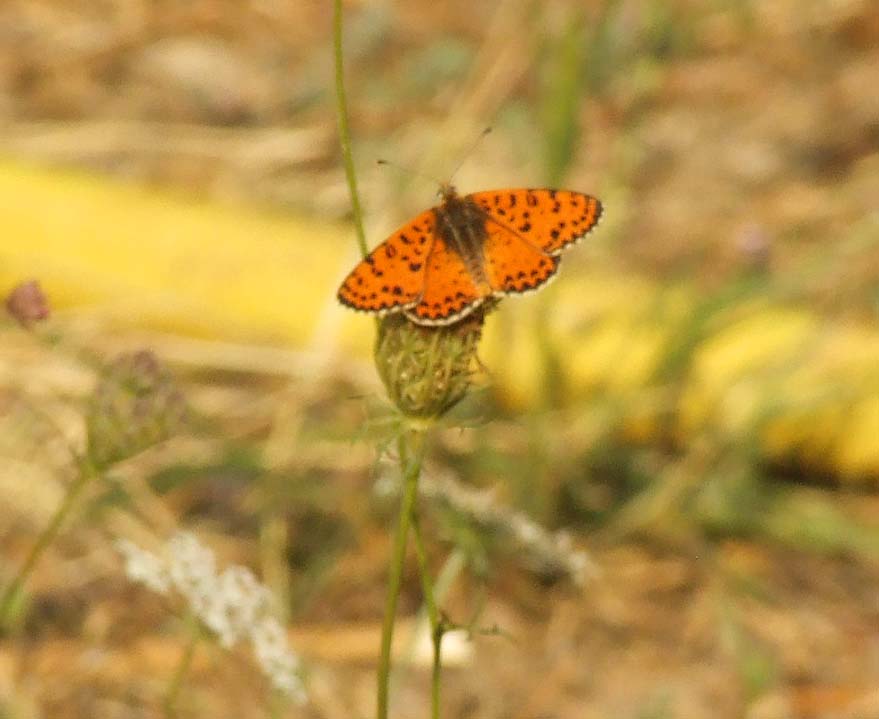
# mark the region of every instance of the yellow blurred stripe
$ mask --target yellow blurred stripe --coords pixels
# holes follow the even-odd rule
[[[7,163],[0,165],[0,280],[6,286],[23,278],[39,277],[57,307],[86,305],[105,316],[124,323],[205,336],[233,336],[305,343],[312,336],[323,303],[331,300],[347,254],[355,256],[347,228],[277,213],[193,200],[74,172],[49,171]]]
[[[618,400],[630,415],[632,435],[646,440],[672,415],[682,442],[705,430],[753,440],[768,457],[793,457],[847,479],[879,478],[879,334],[875,328],[830,324],[804,308],[780,307],[763,298],[730,306],[727,316],[706,327],[686,363],[671,379],[685,384],[671,399],[649,387],[664,362],[689,340],[699,300],[693,287],[668,285],[598,267],[583,273],[570,261],[556,284],[536,296],[511,299],[488,321],[481,353],[501,397],[515,410],[539,405],[546,383],[546,346],[554,353],[568,403],[587,402],[594,391]],[[0,282],[4,288],[24,278],[40,278],[56,307],[83,307],[123,325],[153,328],[209,338],[276,342],[368,356],[375,323],[337,306],[333,297],[338,282],[357,257],[349,228],[275,212],[193,200],[82,174],[0,163]]]

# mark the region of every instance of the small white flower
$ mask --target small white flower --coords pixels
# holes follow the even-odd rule
[[[186,601],[190,610],[208,630],[215,634],[223,647],[229,649],[241,640],[249,639],[258,664],[275,689],[301,704],[306,703],[307,695],[300,674],[300,659],[289,647],[285,629],[272,613],[272,594],[247,568],[237,565],[230,566],[217,576],[215,555],[190,533],[180,532],[169,538],[162,557],[150,553],[126,540],[117,540],[116,547],[125,560],[126,572],[131,579],[161,594],[169,594],[173,588]]]
[[[376,496],[381,499],[393,496],[398,490],[398,481],[387,473],[377,478],[373,486],[373,490]]]
[[[205,624],[217,634],[222,645],[227,648],[235,644],[269,609],[271,597],[268,591],[247,568],[235,565],[226,569],[216,578],[214,590],[208,600],[201,617]]]
[[[445,505],[456,512],[467,515],[474,521],[492,530],[508,533],[523,550],[520,554],[529,564],[554,572],[561,571],[577,585],[583,585],[588,577],[596,573],[595,568],[585,552],[576,549],[570,535],[564,532],[553,534],[524,514],[510,509],[499,502],[493,489],[477,490],[464,486],[452,474],[439,474],[435,471],[420,477],[419,492],[425,499]],[[382,493],[387,493],[391,487],[398,493],[401,487],[400,478],[385,474],[380,480]]]
[[[133,581],[143,585],[155,592],[162,595],[166,595],[170,587],[170,580],[163,559],[145,550],[128,540],[118,539],[115,543],[116,550],[123,556],[125,563],[125,574]]]
[[[582,551],[574,551],[569,555],[568,562],[568,566],[572,579],[577,586],[583,586],[588,578],[595,575],[597,571],[594,564],[586,553]]]
[[[299,675],[300,665],[298,657],[292,653],[289,647],[285,630],[280,623],[272,617],[267,617],[253,627],[250,633],[251,644],[258,662],[275,689],[301,704],[306,701],[305,688]]]
[[[444,667],[463,667],[471,664],[474,656],[474,647],[470,631],[466,629],[445,630],[442,636],[441,649],[442,663]],[[412,659],[415,664],[422,666],[431,666],[434,658],[434,643],[429,624],[422,621],[416,632],[412,654]]]
[[[516,537],[524,544],[533,544],[540,541],[542,534],[541,529],[534,523],[522,515],[518,514],[513,514],[510,518],[510,524]]]
[[[166,553],[168,558],[170,578],[175,588],[186,598],[195,614],[201,617],[209,605],[215,590],[216,581],[215,568],[216,561],[213,552],[201,544],[194,535],[186,532],[178,532],[166,543]]]

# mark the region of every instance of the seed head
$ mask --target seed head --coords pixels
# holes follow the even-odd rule
[[[105,369],[90,400],[86,416],[89,458],[99,469],[128,458],[168,438],[182,425],[186,412],[183,396],[169,373],[152,352],[143,350],[134,353],[122,355]]]
[[[436,418],[448,411],[464,397],[472,384],[478,344],[487,308],[480,308],[464,319],[450,326],[426,327],[413,323],[401,313],[386,316],[380,322],[375,351],[375,361],[380,376],[392,401],[404,415],[415,418]]]

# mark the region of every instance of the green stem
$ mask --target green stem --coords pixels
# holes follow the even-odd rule
[[[87,460],[83,459],[79,463],[79,474],[68,489],[66,494],[51,520],[37,540],[17,574],[4,591],[0,600],[0,630],[6,629],[14,609],[25,584],[41,556],[56,538],[64,522],[75,505],[78,498],[90,480],[97,476],[97,472],[93,465]]]
[[[280,612],[280,618],[285,621],[289,618],[290,592],[289,574],[286,558],[288,543],[287,520],[279,511],[283,505],[280,499],[280,489],[278,485],[279,473],[269,472],[263,476],[259,532],[259,549],[264,580],[276,599]]]
[[[401,588],[406,545],[417,494],[417,486],[422,464],[424,441],[423,433],[419,431],[411,431],[412,459],[409,458],[404,437],[400,441],[400,460],[403,473],[403,490],[391,562],[387,597],[382,632],[380,660],[378,671],[377,706],[377,719],[388,719],[388,706],[392,640],[398,601]]]
[[[368,250],[362,218],[362,213],[352,152],[348,116],[348,110],[344,79],[343,44],[343,21],[342,0],[334,0],[333,42],[334,46],[335,76],[335,83],[337,107],[336,111],[338,122],[342,154],[351,201],[353,218],[359,248],[363,257],[368,254]]]
[[[419,568],[425,605],[429,622],[433,647],[433,658],[431,692],[431,719],[439,719],[440,713],[441,654],[441,644],[445,628],[438,611],[433,584],[430,575],[428,563],[417,511],[413,508],[412,524],[414,541]]]
[[[176,711],[176,705],[184,680],[189,673],[197,645],[201,637],[201,630],[197,619],[191,612],[186,619],[189,630],[189,638],[174,673],[171,678],[163,702],[164,714],[167,719],[172,719],[177,716]]]

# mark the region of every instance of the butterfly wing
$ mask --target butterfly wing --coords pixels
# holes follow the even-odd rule
[[[338,298],[341,303],[357,310],[375,313],[382,315],[392,311],[411,307],[420,301],[424,288],[428,257],[434,244],[435,210],[427,210],[392,234],[355,267],[343,282],[338,291]]]
[[[561,251],[583,237],[597,225],[602,213],[601,203],[589,195],[568,191],[517,189],[474,193],[462,199],[481,215],[482,260],[484,277],[474,277],[459,253],[451,250],[437,231],[437,208],[427,210],[393,234],[357,265],[341,285],[337,296],[342,303],[355,309],[380,314],[403,310],[412,321],[424,325],[447,325],[465,317],[489,296],[524,292],[535,289],[550,279],[557,270]]]
[[[486,237],[484,247],[484,265],[487,278],[495,295],[503,295],[528,292],[536,289],[551,279],[558,268],[561,259],[537,248],[503,225],[487,220],[486,225]]]
[[[598,224],[602,213],[602,206],[599,200],[586,194],[563,190],[537,189],[517,189],[480,192],[469,195],[464,199],[472,201],[492,219],[491,224],[506,228],[508,232],[516,235],[536,249],[553,256],[560,254],[563,249],[581,239]]]
[[[418,324],[432,326],[452,324],[466,316],[481,304],[491,293],[491,289],[488,285],[478,286],[467,269],[465,262],[459,254],[451,250],[439,235],[434,240],[428,261],[421,299],[415,306],[406,310],[407,318]]]

